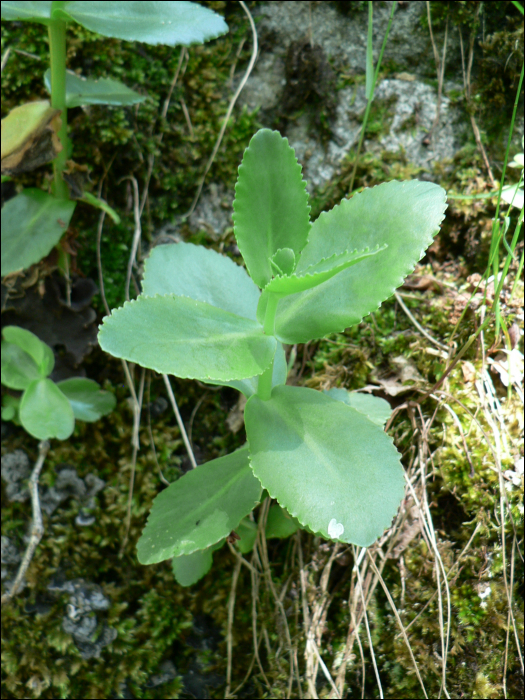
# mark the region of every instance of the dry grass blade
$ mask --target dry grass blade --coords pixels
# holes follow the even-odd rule
[[[226,641],[227,643],[227,664],[226,685],[225,698],[231,697],[230,696],[232,665],[233,639],[233,625],[236,593],[238,581],[242,563],[242,561],[239,557],[236,562],[232,576],[232,581],[229,599],[228,600],[228,615]]]
[[[400,294],[396,291],[394,294],[397,301],[407,316],[418,330],[420,331],[422,335],[428,339],[431,343],[443,351],[448,355],[449,347],[441,343],[431,336],[418,322],[405,304]]]
[[[197,465],[190,442],[183,423],[173,391],[170,382],[168,375],[163,374],[162,377],[174,412],[189,459],[193,468],[197,468]]]
[[[399,626],[412,660],[416,674],[421,686],[425,698],[428,698],[424,683],[421,677],[420,672],[404,627],[393,599],[386,585],[369,552],[368,553],[370,563],[379,578],[382,587],[385,593],[396,618],[396,620]]]
[[[186,215],[187,219],[194,211],[199,199],[207,175],[215,158],[223,138],[226,128],[234,107],[251,73],[257,58],[258,46],[257,31],[252,17],[245,3],[241,1],[240,4],[248,18],[252,32],[253,41],[252,55],[246,71],[236,91],[232,97],[212,153],[206,165],[205,170],[200,181],[194,200],[189,210]]]
[[[360,594],[363,606],[365,624],[369,643],[369,647],[379,692],[379,697],[384,698],[381,682],[375,656],[368,618],[366,610],[367,606],[365,598],[361,574],[359,565],[360,563],[359,558],[366,553],[366,549],[363,547],[360,557],[356,557],[357,561],[355,567],[358,580]]]

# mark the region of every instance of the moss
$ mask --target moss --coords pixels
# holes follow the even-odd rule
[[[246,20],[242,9],[227,16],[230,33],[206,45],[190,47],[188,63],[173,92],[166,120],[159,117],[179,61],[180,49],[166,46],[152,46],[100,37],[73,23],[67,26],[68,68],[89,77],[113,77],[148,97],[147,101],[136,107],[109,107],[96,105],[68,110],[74,161],[89,164],[92,191],[97,192],[102,185],[102,195],[123,217],[119,226],[106,219],[102,243],[104,272],[107,279],[106,294],[111,308],[122,302],[128,256],[122,247],[131,245],[134,227],[131,185],[124,178],[135,177],[141,191],[146,181],[149,157],[155,158],[142,225],[145,240],[163,224],[183,215],[188,211],[207,161],[212,151],[233,92],[229,82],[234,55],[246,31]],[[2,75],[3,85],[2,115],[25,99],[46,98],[41,76],[48,60],[46,30],[38,24],[2,23],[2,50],[8,46],[37,55],[43,62],[13,52]],[[259,125],[256,114],[236,109],[207,179],[233,187],[244,148]],[[97,278],[95,246],[99,212],[81,203],[77,207],[72,224],[78,231],[78,266],[86,276]],[[42,168],[22,179],[25,186],[41,186],[48,168]],[[243,69],[251,54],[250,41],[246,43],[237,61],[237,73]],[[191,122],[191,132],[184,116],[183,103],[187,109]]]
[[[56,483],[56,466],[73,463],[81,477],[93,471],[107,483],[96,498],[94,526],[79,529],[74,522],[81,504],[71,498],[45,519],[45,533],[28,573],[29,586],[3,612],[2,694],[6,697],[176,697],[189,695],[191,677],[201,684],[194,695],[224,696],[228,602],[235,560],[226,547],[215,553],[213,569],[198,585],[186,590],[175,585],[168,561],[148,568],[137,564],[135,548],[160,481],[158,468],[172,482],[187,469],[187,458],[175,420],[169,411],[150,420],[157,455],[150,449],[147,410],[143,411],[128,543],[120,557],[125,530],[130,474],[132,414],[120,363],[95,350],[83,365],[88,375],[117,392],[118,410],[94,425],[78,424],[69,442],[53,444],[40,481],[44,489]],[[192,48],[186,72],[175,89],[166,123],[157,118],[178,61],[178,51],[101,40],[71,26],[70,65],[86,74],[119,76],[129,86],[147,92],[149,100],[139,108],[71,112],[76,161],[89,163],[94,191],[105,177],[102,195],[124,215],[120,226],[106,222],[102,241],[103,263],[110,306],[121,303],[125,269],[134,223],[125,176],[133,174],[143,188],[149,154],[156,156],[143,223],[146,240],[166,221],[182,221],[215,140],[231,92],[227,87],[233,54],[246,30],[243,12],[234,3],[208,3],[227,14],[233,34],[206,46]],[[450,582],[452,612],[448,664],[448,691],[451,697],[503,697],[502,682],[508,614],[499,518],[499,484],[485,436],[464,408],[450,400],[467,441],[470,461],[451,413],[430,398],[421,403],[422,418],[433,421],[426,438],[432,461],[427,481],[428,497],[444,568],[449,570],[480,525]],[[318,388],[338,386],[356,390],[379,379],[399,376],[394,358],[402,356],[422,375],[425,390],[441,377],[445,364],[392,298],[357,326],[297,351],[296,373],[307,358],[299,383]],[[418,271],[418,276],[436,276],[446,286],[413,292],[403,300],[420,324],[442,344],[449,341],[455,291],[469,272],[484,269],[494,208],[492,200],[451,200],[443,230]],[[440,695],[441,649],[435,566],[424,538],[418,533],[398,558],[387,560],[383,575],[405,625],[430,698]],[[102,651],[100,659],[83,660],[71,637],[61,629],[67,595],[51,595],[46,586],[60,568],[70,579],[81,577],[101,585],[112,605],[97,617],[118,631],[117,639]],[[192,440],[201,462],[229,453],[244,442],[244,433],[230,434],[224,420],[237,399],[236,391],[171,380],[187,428],[199,399],[203,399],[192,423]],[[368,610],[375,652],[386,698],[423,696],[409,654],[383,591],[378,587]],[[261,660],[271,691],[256,667],[238,697],[288,697],[289,658],[283,623],[263,577],[256,596]],[[269,558],[277,591],[287,583],[283,604],[302,673],[305,647],[300,584],[295,540],[269,542]],[[350,622],[347,603],[353,560],[346,552],[347,562],[334,564],[329,586],[332,599],[319,652],[333,673],[340,662]],[[237,587],[233,641],[233,688],[242,681],[253,659],[251,576],[242,566]],[[258,126],[258,114],[236,111],[209,178],[232,186],[244,147]],[[451,161],[437,165],[433,175],[449,190],[488,189],[484,166],[474,144],[470,144]],[[12,54],[3,75],[5,110],[22,100],[44,95],[35,60]],[[370,186],[389,179],[408,179],[420,174],[402,155],[363,153],[358,164],[356,186]],[[320,539],[301,533],[309,604],[318,602],[320,573],[329,551]],[[94,236],[98,214],[80,205],[74,221],[82,247],[77,262],[82,273],[95,277]],[[2,26],[4,51],[8,43],[31,53],[46,55],[45,32],[35,26],[8,23]],[[354,161],[350,155],[331,182],[312,201],[313,218],[346,197]],[[29,515],[28,503],[8,503],[3,493],[2,531],[22,548]],[[407,468],[418,445],[408,408],[397,412],[390,431]],[[458,365],[442,387],[475,413],[474,391]],[[523,696],[522,679],[511,629],[507,677],[507,698]],[[514,612],[518,634],[523,635],[522,560],[515,552]],[[356,648],[347,671],[347,695],[361,696],[360,659]],[[518,533],[522,525],[521,487],[506,491],[506,502]],[[168,683],[156,688],[149,682],[165,660],[175,661],[177,676]],[[2,449],[24,448],[35,459],[36,443],[16,428]],[[520,437],[515,398],[505,403],[505,419],[512,441]],[[366,697],[377,697],[366,633],[360,630],[367,664]],[[233,240],[231,229],[220,242],[199,231],[191,240],[226,251]],[[458,348],[474,333],[479,317],[468,313],[457,333]],[[397,408],[422,396],[417,387],[388,399]],[[160,378],[152,378],[144,403],[149,404],[165,392]],[[387,118],[384,105],[377,105],[372,122],[380,134]],[[24,185],[39,185],[44,179],[45,168],[24,178]],[[475,344],[465,358],[480,369],[480,348]],[[318,695],[326,698],[331,689],[319,673]],[[503,36],[483,49],[488,55],[507,43]],[[193,141],[183,115],[181,98],[191,114]],[[242,71],[251,53],[248,41],[236,69]],[[505,555],[508,577],[512,535],[508,529]],[[487,420],[479,412],[475,415],[485,433],[492,436]],[[30,612],[43,598],[48,605],[45,613]],[[493,344],[494,331],[486,332],[485,346]],[[451,3],[470,11],[474,3]],[[512,466],[507,456],[503,458],[503,469]]]
[[[511,2],[498,2],[486,3],[475,1],[466,2],[430,2],[433,31],[443,31],[446,25],[456,28],[461,34],[466,53],[472,37],[474,49],[474,57],[470,90],[472,96],[466,105],[466,111],[474,114],[489,137],[486,142],[503,151],[505,147],[503,128],[509,123],[514,103],[515,94],[523,61],[523,35],[522,16]],[[428,25],[427,13],[423,13],[420,18],[424,27]],[[448,70],[456,72],[456,66],[450,64]]]

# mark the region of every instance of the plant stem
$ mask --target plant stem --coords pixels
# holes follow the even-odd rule
[[[275,319],[276,311],[279,300],[283,295],[279,293],[269,293],[268,298],[265,315],[263,331],[267,336],[274,336]],[[259,377],[257,395],[263,400],[270,400],[272,388],[273,366],[273,360],[269,367]]]
[[[69,194],[67,186],[61,174],[65,170],[68,153],[66,90],[66,22],[62,20],[53,20],[49,26],[49,37],[51,80],[51,107],[60,110],[61,125],[58,135],[63,148],[53,161],[54,175],[54,196],[63,199],[69,199]]]
[[[268,300],[265,314],[264,325],[264,333],[267,335],[274,335],[275,318],[277,306],[280,299],[282,295],[278,293],[274,292],[268,294]]]
[[[70,199],[67,185],[62,176],[68,157],[69,146],[67,132],[66,79],[66,22],[62,20],[52,20],[49,26],[49,40],[51,83],[51,107],[60,110],[61,125],[57,135],[63,148],[53,161],[54,179],[52,189],[54,196],[60,199]],[[56,247],[58,254],[58,266],[65,278],[67,303],[70,307],[71,286],[69,272],[70,267],[69,254],[58,242]]]
[[[273,367],[273,359],[270,366],[259,376],[257,394],[261,400],[267,401],[271,398],[272,385]]]

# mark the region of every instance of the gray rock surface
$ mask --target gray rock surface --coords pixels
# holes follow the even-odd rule
[[[272,127],[281,116],[287,93],[287,63],[292,42],[306,42],[319,48],[337,76],[362,76],[356,83],[330,93],[336,105],[329,123],[329,138],[324,138],[312,125],[312,111],[309,104],[285,122],[285,133],[301,164],[311,194],[319,191],[336,176],[343,159],[356,148],[367,102],[362,77],[365,71],[368,16],[366,9],[343,14],[333,3],[269,2],[254,9],[260,48],[256,65],[239,98],[238,108],[259,109],[261,123]],[[432,179],[433,164],[446,158],[452,158],[464,141],[465,128],[460,125],[459,113],[451,104],[446,91],[461,88],[460,62],[457,81],[446,83],[437,118],[437,102],[436,76],[429,33],[422,25],[420,16],[426,11],[424,3],[410,1],[397,9],[381,65],[393,65],[398,69],[376,86],[374,105],[384,104],[388,114],[385,119],[386,131],[365,142],[363,150],[379,156],[382,151],[397,153],[425,173],[424,177]],[[222,184],[208,183],[188,224],[194,230],[206,230],[214,236],[220,236],[231,223],[232,192],[227,192]],[[378,58],[390,15],[390,3],[374,3],[374,64]],[[447,62],[458,59],[457,39],[448,37]],[[442,48],[442,37],[435,33],[438,49]]]

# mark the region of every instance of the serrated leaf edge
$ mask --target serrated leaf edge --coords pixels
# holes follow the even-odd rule
[[[251,453],[249,450],[249,463],[255,477],[260,481],[262,488],[266,490],[272,499],[275,499],[281,507],[286,509],[290,515],[298,520],[304,528],[308,527],[312,532],[313,530],[309,524],[304,522],[298,514],[292,511],[290,507],[281,501],[278,496],[271,493],[269,489],[256,474],[252,462]],[[380,530],[375,539],[369,546],[375,542],[390,527],[399,509],[399,505],[396,511],[388,521],[386,525]],[[383,430],[383,432],[386,436],[397,453],[399,454],[392,437],[387,432]],[[344,403],[349,409],[358,413],[372,423],[369,417]],[[342,540],[334,540],[321,532],[314,533],[333,541],[338,541],[345,542]],[[404,470],[400,461],[399,463],[400,467]],[[374,424],[376,428],[380,427],[376,424]],[[248,446],[249,444],[249,440],[247,440]]]
[[[358,320],[350,326],[344,326],[330,332],[332,333],[341,333],[347,328],[353,327],[357,325],[367,316],[377,311],[385,301],[387,301],[402,284],[411,271],[409,270],[406,275],[400,277],[398,283],[393,286],[389,295],[384,298],[376,307],[371,309]],[[444,221],[448,204],[446,200],[447,193],[440,185],[439,187],[445,194],[443,213],[439,221],[436,225],[435,233],[430,234],[429,240],[422,248],[418,257],[415,261],[412,270],[415,269],[415,265],[422,259],[435,237],[439,232],[442,222]],[[294,343],[304,343],[322,339],[326,337],[326,335],[315,336],[311,337],[307,336],[301,339],[296,339]],[[369,191],[387,184],[391,182],[399,182],[403,184],[413,180],[399,181],[401,180],[393,180],[386,183],[381,183],[370,188],[366,188],[362,191]],[[289,344],[289,341],[281,340],[276,331],[275,337],[282,343]],[[328,212],[322,212],[319,217],[329,214],[335,207]],[[277,308],[276,321],[276,326],[278,321],[278,310]],[[340,206],[343,200],[341,202],[334,206]],[[305,290],[304,294],[311,290]],[[359,192],[356,196],[363,193]]]
[[[236,242],[245,264],[247,273],[255,284],[259,286],[252,277],[249,270],[240,244],[235,231],[237,225],[236,216],[238,212],[236,207],[237,199],[237,191],[242,169],[246,167],[244,163],[244,156],[250,149],[250,143],[243,152],[243,157],[240,164],[237,169],[237,178],[234,189],[234,198],[232,206],[232,219],[234,227],[234,235]],[[301,174],[301,183],[306,194],[306,202],[309,225],[311,229],[310,212],[311,210],[309,194],[307,188],[307,181],[303,179],[303,167],[296,155],[295,149],[291,146],[287,137],[284,137],[279,134],[286,144],[292,151],[296,164],[299,166]],[[301,251],[298,251],[296,259],[296,267],[300,256]],[[308,244],[308,235],[302,249]],[[273,132],[280,133],[275,130],[267,129]]]
[[[149,299],[153,299],[157,297],[181,297],[189,299],[198,303],[205,304],[214,308],[220,308],[199,300],[196,300],[191,297],[183,295],[177,295],[173,293],[169,293],[164,295],[156,294],[152,298],[142,294],[135,299],[123,302],[123,305],[112,310],[110,315],[103,317],[102,322],[98,328],[99,335],[104,329],[108,327],[105,323],[107,319],[112,318],[115,314],[136,303],[141,297]],[[252,375],[249,377],[242,377],[222,378],[218,379],[213,377],[209,377],[204,378],[187,375],[183,377],[179,375],[172,375],[184,379],[191,379],[201,381],[211,380],[216,381],[240,381],[261,375]],[[223,309],[219,309],[222,311],[236,317],[256,323],[262,330],[262,325],[256,320],[250,319],[234,314]],[[113,356],[127,361],[136,363],[137,361],[129,357],[112,355],[111,351],[103,350]],[[269,364],[259,373],[263,374],[270,366],[273,361],[273,357]],[[166,373],[155,368],[150,368],[162,375]]]

